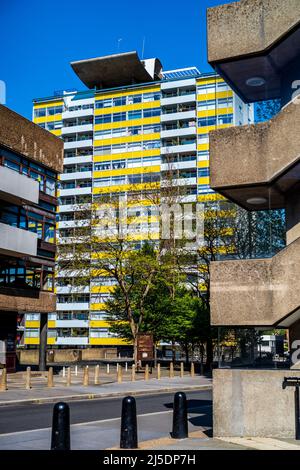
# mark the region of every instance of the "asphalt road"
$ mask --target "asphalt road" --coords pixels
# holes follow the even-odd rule
[[[53,404],[40,404],[30,405],[26,404],[21,406],[17,405],[6,406],[0,407],[0,434],[31,430],[51,427]],[[69,403],[70,407],[70,412],[71,424],[84,423],[121,417],[121,404],[122,398],[108,398],[107,399],[80,401],[73,401]],[[167,393],[141,396],[136,397],[138,415],[165,411],[172,408],[174,394]],[[186,392],[188,401],[188,406],[189,410],[195,410],[204,406],[208,410],[212,409],[207,406],[212,404],[212,392],[209,390],[193,391]],[[211,426],[211,413],[210,411],[205,414],[205,422],[201,423],[206,426]]]

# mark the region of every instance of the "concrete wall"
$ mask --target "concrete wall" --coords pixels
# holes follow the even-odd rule
[[[15,288],[1,288],[0,299],[0,321],[1,319],[1,310],[6,311],[13,311],[23,313],[29,312],[30,313],[50,313],[56,311],[56,297],[55,293],[38,291],[35,293],[30,290],[19,289]]]
[[[63,168],[63,141],[59,138],[11,110],[0,104],[0,144],[24,155],[47,166],[57,172],[62,172]]]
[[[300,237],[272,258],[264,259],[219,261],[211,263],[210,283],[211,299],[211,321],[213,325],[218,326],[226,325],[241,326],[253,325],[270,326],[279,322],[283,326],[288,326],[299,318],[293,317],[290,322],[286,317],[300,308],[300,293],[299,289],[300,269]]]
[[[47,357],[47,363],[58,363],[62,364],[66,363],[77,363],[81,361],[94,361],[104,359],[111,359],[117,357],[117,348],[89,348],[80,350],[78,349],[52,349],[48,346]],[[37,365],[38,363],[39,353],[38,349],[29,349],[27,350],[19,350],[19,359],[21,364],[28,365]]]
[[[213,431],[215,437],[248,437],[252,436],[293,438],[295,433],[294,396],[294,387],[288,387],[283,391],[282,383],[285,376],[300,376],[300,371],[266,370],[246,370],[224,369],[214,369],[213,374]]]
[[[36,233],[28,231],[2,223],[0,223],[0,253],[6,254],[10,254],[16,256],[17,254],[22,255],[26,255],[37,256],[37,242],[38,238]]]
[[[207,9],[208,39],[208,58],[209,62],[213,62],[263,51],[267,49],[284,35],[299,23],[300,11],[300,0],[240,0],[242,1],[230,3],[213,8]]]
[[[250,126],[240,126],[227,129],[220,129],[210,133],[210,184],[215,189],[229,187],[263,184],[270,181],[282,173],[291,165],[299,161],[300,135],[298,128],[300,120],[300,106],[291,103],[270,121]]]
[[[20,174],[15,171],[3,166],[0,166],[0,194],[5,193],[4,195],[5,199],[13,197],[20,200],[38,204],[39,200],[39,183],[31,178],[28,178],[28,176]]]

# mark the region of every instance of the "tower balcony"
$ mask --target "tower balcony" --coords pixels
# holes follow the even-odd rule
[[[299,289],[300,267],[300,237],[270,259],[259,259],[218,261],[211,263],[211,321],[214,326],[261,326],[287,328],[300,319],[300,293]]]
[[[282,97],[284,102],[288,101],[282,92],[283,88],[288,92],[289,86],[294,79],[286,71],[287,65],[297,61],[300,51],[300,2],[296,0],[241,0],[241,1],[209,8],[207,12],[208,60],[213,67],[240,96],[246,102],[251,102]],[[296,65],[298,71],[300,65]]]

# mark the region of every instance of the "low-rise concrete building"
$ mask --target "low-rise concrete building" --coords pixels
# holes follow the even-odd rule
[[[10,371],[15,370],[16,360],[16,343],[23,343],[22,317],[24,313],[40,314],[42,320],[40,328],[34,334],[41,336],[40,367],[45,368],[44,358],[47,334],[47,314],[56,310],[56,297],[54,291],[54,270],[56,247],[56,210],[57,204],[56,191],[58,172],[62,172],[63,156],[63,145],[60,139],[0,104],[0,339],[4,353],[1,358],[2,365]]]
[[[213,189],[250,211],[285,209],[286,219],[286,247],[274,256],[266,259],[229,260],[214,262],[211,267],[211,319],[214,326],[264,327],[289,328],[290,350],[292,354],[296,345],[293,340],[299,340],[300,310],[299,284],[300,230],[299,206],[300,202],[299,140],[298,125],[300,121],[300,108],[297,96],[300,56],[300,4],[298,0],[242,0],[238,2],[209,9],[207,14],[208,26],[208,60],[215,69],[246,102],[276,99],[281,99],[281,112],[268,122],[215,131],[210,134],[211,170],[211,185]],[[295,430],[293,388],[282,389],[284,375],[300,376],[300,372],[253,370],[214,370],[214,432],[216,436],[270,436],[293,437]]]

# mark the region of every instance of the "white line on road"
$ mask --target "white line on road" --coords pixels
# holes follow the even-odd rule
[[[71,427],[72,428],[76,426],[85,426],[93,424],[97,425],[97,424],[110,422],[117,421],[121,419],[120,417],[115,417],[117,418],[112,418],[94,421],[85,422],[72,424]],[[42,431],[51,430],[51,426],[46,428],[42,428],[20,431],[16,432],[4,433],[0,434],[0,439],[2,437],[22,434],[27,433],[38,432]],[[142,414],[138,414],[137,416],[138,418],[143,417],[151,416],[155,415],[168,414],[173,412],[173,410],[166,410],[168,411],[155,412]],[[212,407],[212,405],[206,405],[201,407],[193,408],[189,409],[188,412],[193,412],[194,410],[198,410]]]

